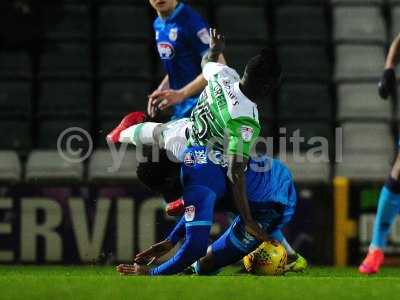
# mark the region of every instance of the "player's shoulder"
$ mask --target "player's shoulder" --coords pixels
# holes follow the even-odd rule
[[[273,173],[276,178],[279,178],[284,181],[293,181],[293,177],[291,172],[289,168],[285,163],[278,159],[273,159],[271,158],[272,165],[271,163],[271,169]]]
[[[220,79],[228,80],[233,82],[241,80],[239,75],[235,70],[224,64],[223,64],[216,62],[209,62],[204,66],[203,70],[203,74],[206,79],[206,80],[210,80],[213,76],[218,75],[222,78]]]

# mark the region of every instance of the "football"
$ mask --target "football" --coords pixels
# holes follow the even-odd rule
[[[258,275],[266,275],[273,276],[282,275],[285,270],[285,266],[287,263],[287,253],[284,247],[280,243],[273,241],[268,242],[264,242],[255,250],[243,258],[243,263],[245,268],[247,272],[252,273]]]

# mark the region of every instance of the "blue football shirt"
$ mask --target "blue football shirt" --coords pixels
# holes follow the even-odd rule
[[[281,161],[265,156],[261,156],[256,158],[251,158],[249,161],[248,167],[245,173],[246,179],[247,194],[249,202],[250,208],[255,211],[262,211],[264,207],[268,207],[269,204],[274,203],[282,204],[285,208],[282,223],[286,223],[291,218],[294,213],[297,202],[297,196],[292,176],[289,170]]]
[[[209,50],[209,27],[199,14],[186,4],[180,3],[169,17],[163,19],[158,17],[154,22],[155,37],[160,58],[165,70],[169,77],[170,88],[175,89],[180,89],[195,79],[201,72],[201,62],[203,55]],[[173,119],[177,119],[190,116],[191,111],[196,104],[199,95],[195,95],[174,107],[174,114]]]

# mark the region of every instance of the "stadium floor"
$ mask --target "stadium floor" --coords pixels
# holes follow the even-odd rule
[[[121,276],[116,273],[114,267],[102,267],[92,266],[76,267],[52,266],[48,267],[34,266],[0,266],[0,299],[75,299],[108,299],[150,299],[154,300],[163,299],[216,299],[220,300],[229,299],[330,299],[382,299],[397,298],[400,293],[400,269],[384,268],[379,275],[367,277],[358,275],[356,269],[344,268],[320,268],[314,267],[304,274],[290,274],[280,277],[264,277],[241,274],[238,268],[227,268],[217,276],[200,277],[192,276],[173,276],[152,278],[131,276]]]

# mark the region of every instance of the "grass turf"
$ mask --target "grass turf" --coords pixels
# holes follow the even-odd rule
[[[155,277],[120,276],[114,271],[114,267],[70,266],[0,266],[0,299],[75,299],[108,299],[150,299],[154,300],[165,299],[205,299],[209,300],[240,299],[324,299],[396,299],[400,293],[400,269],[394,269],[384,268],[379,275],[366,277],[358,274],[356,269],[348,268],[319,268],[313,267],[303,274],[290,274],[280,277],[262,277],[238,273],[238,268],[231,267],[225,269],[217,276],[177,276]]]

